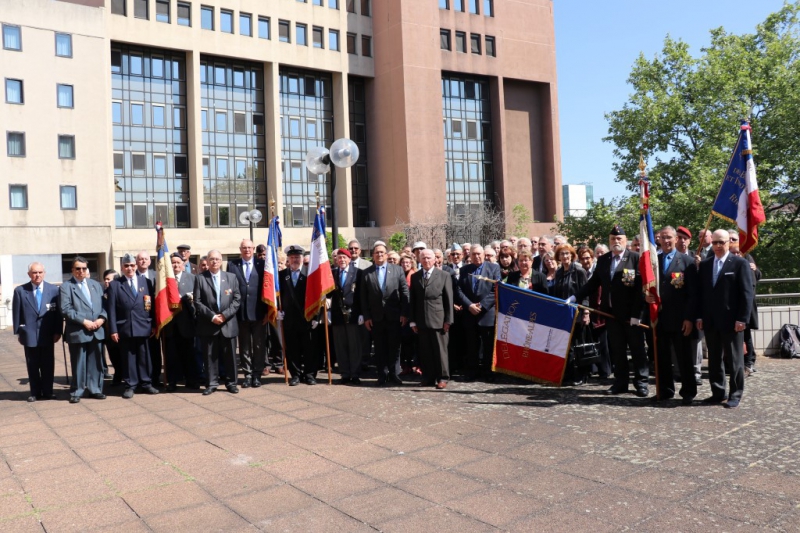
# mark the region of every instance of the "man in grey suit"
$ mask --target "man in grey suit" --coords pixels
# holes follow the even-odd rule
[[[435,256],[432,250],[426,249],[420,252],[421,269],[411,276],[410,303],[410,325],[415,333],[419,335],[419,354],[422,371],[422,386],[435,385],[437,389],[445,389],[449,379],[448,346],[448,332],[453,320],[453,292],[451,275],[442,270],[435,268]]]
[[[209,395],[215,392],[219,384],[219,359],[222,357],[224,366],[228,374],[227,390],[232,393],[238,393],[237,380],[236,340],[239,332],[236,315],[240,305],[241,297],[236,275],[221,271],[222,257],[220,251],[212,250],[207,255],[209,270],[195,277],[194,298],[197,320],[197,334],[200,338],[206,365],[207,380],[204,395]]]
[[[171,321],[162,328],[161,334],[165,339],[167,374],[168,381],[167,392],[174,392],[177,388],[177,382],[183,377],[187,389],[199,390],[197,371],[195,360],[195,312],[193,300],[193,293],[195,281],[195,276],[186,270],[184,261],[181,253],[173,253],[170,257],[173,271],[181,300],[181,309],[173,312]]]
[[[373,265],[364,271],[360,297],[361,301],[361,309],[366,329],[372,333],[375,345],[375,355],[379,386],[389,384],[402,385],[399,375],[401,369],[399,352],[401,329],[407,322],[409,295],[408,285],[400,265],[387,264],[387,247],[383,244],[376,244],[373,249]]]
[[[77,255],[72,262],[72,278],[62,285],[60,291],[61,313],[66,320],[64,331],[64,336],[69,346],[72,374],[70,403],[78,403],[86,390],[93,398],[104,399],[103,388],[104,374],[102,364],[103,351],[101,341],[105,338],[103,325],[108,318],[103,305],[103,287],[96,281],[90,279],[87,259]]]
[[[29,402],[35,402],[38,398],[53,399],[54,361],[54,346],[61,338],[62,319],[58,301],[59,295],[58,287],[44,281],[45,267],[41,263],[33,262],[28,266],[28,275],[31,281],[15,288],[13,295],[13,331],[24,348],[30,389]]]

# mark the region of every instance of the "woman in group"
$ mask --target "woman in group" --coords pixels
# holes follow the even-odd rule
[[[400,254],[394,251],[392,251],[387,254],[387,263],[392,264],[399,264],[400,262]]]
[[[558,259],[559,264],[550,293],[553,296],[564,300],[576,294],[587,282],[587,276],[585,270],[575,262],[578,254],[570,244],[562,244],[556,248],[555,255]],[[579,366],[572,350],[571,349],[562,383],[575,386],[585,384],[590,367],[585,366]],[[584,339],[584,326],[580,322],[575,331],[573,337],[573,344]]]
[[[513,251],[509,250],[501,250],[497,258],[497,262],[500,267],[501,273],[501,279],[505,280],[509,275],[509,274],[518,270],[518,266],[515,260]]]
[[[413,332],[409,324],[401,327],[401,375],[421,374],[417,362],[417,337]],[[416,261],[413,255],[409,254],[402,254],[399,259],[399,263],[406,277],[407,284],[410,286],[411,282],[411,276],[417,271],[416,266]]]
[[[518,270],[510,272],[505,283],[544,294],[548,293],[547,281],[545,276],[540,272],[533,270],[532,266],[533,262],[533,258],[531,252],[524,250],[518,254]]]
[[[554,256],[554,252],[550,251],[552,252],[547,252],[542,256],[542,260],[544,264],[544,268],[543,272],[546,276],[548,288],[552,288],[555,283],[556,274],[558,267],[558,265]]]

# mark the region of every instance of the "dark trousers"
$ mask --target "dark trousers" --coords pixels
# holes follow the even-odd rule
[[[273,370],[283,369],[283,351],[278,328],[270,323],[268,323],[268,350],[267,359],[265,362],[266,366]]]
[[[446,381],[450,379],[448,352],[449,337],[448,333],[441,329],[431,329],[423,327],[418,327],[418,338],[419,358],[423,383],[428,382],[428,383],[442,380]]]
[[[121,355],[126,360],[124,379],[128,388],[146,387],[152,384],[152,377],[153,373],[150,353],[151,339],[143,337],[133,337],[129,338],[121,338],[119,343]]]
[[[196,384],[200,381],[196,371],[194,338],[187,338],[180,336],[176,331],[173,336],[165,337],[166,357],[166,377],[170,385],[176,385],[183,377],[187,386]]]
[[[725,399],[725,361],[730,361],[730,375],[728,400],[741,400],[744,388],[744,365],[743,342],[743,332],[723,331],[713,328],[704,328],[708,349],[708,362],[709,380],[711,387],[712,397],[717,398],[721,401]]]
[[[603,326],[596,328],[593,327],[592,333],[598,345],[598,349],[600,356],[600,362],[593,366],[593,370],[596,370],[600,378],[607,378],[613,373],[613,369],[609,351],[607,329],[604,324]]]
[[[458,311],[454,311],[454,323],[450,324],[450,329],[448,333],[449,339],[448,354],[449,367],[454,374],[462,373],[466,371],[464,358],[467,349],[465,343],[464,319],[463,314],[469,312],[464,310]]]
[[[493,354],[494,326],[481,326],[467,323],[463,331],[466,345],[466,373],[468,377],[473,378],[479,376],[488,377],[491,373]]]
[[[94,339],[86,343],[69,343],[69,349],[72,372],[71,391],[71,396],[81,397],[86,389],[91,394],[102,393],[104,377],[101,360],[103,354],[101,341]]]
[[[148,347],[151,360],[150,382],[154,384],[159,382],[162,366],[162,362],[161,345],[159,340],[154,336],[149,338]]]
[[[108,354],[109,359],[114,370],[114,383],[116,384],[120,382],[124,374],[124,363],[121,356],[119,344],[113,342],[109,337],[109,333],[104,343],[105,348]]]
[[[658,380],[661,390],[661,399],[667,399],[675,396],[675,390],[673,356],[677,362],[681,380],[680,397],[687,399],[693,399],[697,394],[697,386],[694,373],[695,354],[692,350],[691,336],[684,336],[681,331],[663,331],[661,327],[657,327],[658,360]]]
[[[756,360],[756,354],[752,338],[752,332],[751,328],[747,327],[743,333],[743,338],[747,353],[744,356],[744,362],[746,367],[754,367]]]
[[[647,389],[649,377],[649,366],[644,344],[644,336],[642,328],[630,325],[619,320],[609,320],[606,324],[611,357],[615,367],[614,374],[615,378],[614,385],[617,389],[627,390],[630,379],[629,373],[630,369],[626,350],[630,348],[631,356],[631,364],[634,374],[633,381],[634,387]]]
[[[319,356],[319,346],[315,347],[312,341],[312,334],[306,329],[292,330],[294,329],[284,329],[284,347],[286,358],[286,363],[291,377],[315,377],[317,372],[320,359]],[[320,325],[317,329],[325,326]]]
[[[239,321],[239,359],[244,379],[248,380],[254,377],[260,377],[265,364],[266,352],[266,326],[259,321]]]
[[[227,378],[227,384],[234,385],[237,383],[236,342],[236,338],[227,338],[221,335],[217,335],[201,337],[206,369],[206,387],[218,387],[220,384],[220,371],[219,364],[221,360],[228,373]]]
[[[340,373],[343,378],[356,378],[360,377],[361,367],[361,347],[362,341],[360,327],[356,324],[343,324],[330,327],[332,330],[333,342]]]
[[[42,346],[32,347],[24,347],[30,391],[31,396],[49,398],[53,393],[54,371],[54,343],[48,343]]]
[[[401,373],[400,358],[400,337],[401,327],[399,319],[385,319],[372,322],[372,335],[375,345],[375,357],[379,383],[383,383],[387,378],[387,376],[397,376]]]

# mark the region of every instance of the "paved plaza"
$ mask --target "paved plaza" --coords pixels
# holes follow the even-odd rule
[[[0,332],[0,532],[36,532],[323,531],[458,531],[549,531],[800,531],[800,413],[798,395],[800,361],[759,359],[757,375],[748,378],[742,408],[728,411],[720,406],[658,407],[634,396],[606,397],[602,383],[565,391],[505,378],[494,384],[453,382],[444,392],[409,384],[399,388],[354,387],[325,385],[288,387],[274,374],[261,389],[243,389],[237,396],[222,390],[208,397],[193,391],[121,399],[122,389],[107,387],[108,399],[69,404],[58,345],[57,401],[26,402],[28,387],[22,350],[8,330]],[[706,381],[700,397],[709,395]]]

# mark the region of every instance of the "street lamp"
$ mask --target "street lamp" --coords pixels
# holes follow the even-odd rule
[[[262,219],[263,215],[259,210],[255,209],[249,211],[245,211],[240,214],[239,219],[241,224],[249,224],[250,234],[250,240],[253,241],[254,235],[253,233],[254,229],[254,225],[259,223]]]
[[[337,139],[331,146],[329,150],[322,146],[310,147],[305,159],[308,171],[314,174],[327,174],[330,170],[330,164],[340,168],[348,168],[354,165],[359,157],[359,148],[352,140],[345,138]],[[336,213],[336,172],[331,172],[331,200],[330,209],[332,225],[332,249],[338,249],[338,227]]]

